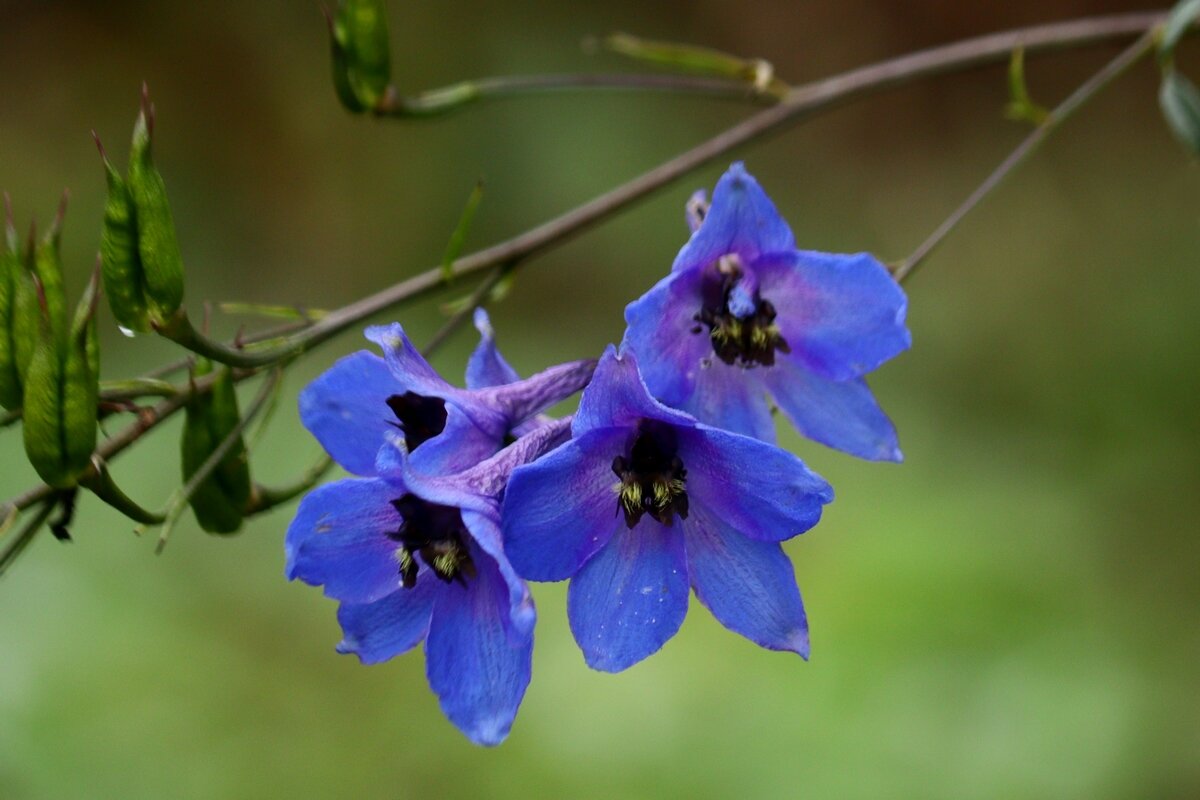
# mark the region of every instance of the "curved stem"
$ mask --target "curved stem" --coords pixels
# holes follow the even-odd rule
[[[1017,167],[1026,161],[1052,132],[1097,94],[1125,72],[1154,48],[1157,38],[1156,29],[1151,29],[1072,93],[1049,113],[1028,135],[930,236],[907,258],[893,270],[893,277],[899,282],[905,281],[969,213]]]
[[[863,96],[921,78],[1005,60],[1015,47],[1023,47],[1027,54],[1118,39],[1152,30],[1166,19],[1166,11],[1103,16],[1032,27],[978,37],[867,66],[793,89],[776,105],[755,114],[722,133],[594,199],[509,240],[458,259],[452,267],[456,277],[508,263],[513,264],[555,246],[704,164],[775,130]],[[289,337],[303,349],[313,347],[380,311],[423,296],[444,284],[440,265],[334,311]],[[102,444],[97,453],[106,460],[129,446],[161,421],[178,411],[196,391],[208,391],[209,379],[151,408],[142,418]],[[25,509],[53,494],[52,488],[42,484],[9,501],[17,509]],[[292,355],[299,350],[286,346],[281,352]]]
[[[0,576],[4,575],[7,569],[28,545],[50,516],[55,508],[57,499],[52,493],[42,501],[42,505],[37,512],[6,545],[0,552]]]

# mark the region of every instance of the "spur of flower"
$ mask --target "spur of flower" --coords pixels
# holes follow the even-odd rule
[[[448,474],[472,467],[500,450],[505,444],[539,424],[538,413],[581,389],[588,382],[596,361],[585,360],[554,366],[522,381],[496,350],[486,314],[475,316],[482,338],[468,365],[466,390],[450,385],[433,369],[397,324],[367,328],[366,337],[381,347],[383,356],[363,350],[344,357],[306,387],[299,396],[300,420],[337,462],[349,472],[364,476],[376,475],[376,457],[389,432],[402,432],[414,469],[432,474]]]
[[[775,441],[768,395],[804,436],[865,459],[901,460],[894,427],[875,401],[862,376],[909,347],[905,295],[880,262],[867,253],[847,255],[797,250],[792,232],[755,179],[737,162],[720,178],[707,208],[701,196],[694,196],[688,205],[693,235],[677,256],[671,274],[626,308],[626,346],[637,354],[647,386],[664,403],[694,415],[700,421],[768,441]]]
[[[483,462],[453,476],[434,476],[416,470],[405,445],[407,434],[388,432],[379,450],[374,477],[344,479],[321,487],[304,497],[286,537],[287,578],[324,586],[325,594],[342,602],[337,617],[345,635],[338,652],[356,654],[364,664],[380,663],[424,643],[428,681],[448,718],[477,744],[494,745],[506,738],[530,679],[534,607],[526,585],[505,558],[499,525],[499,498],[513,468],[560,444],[569,434],[569,419],[542,425]]]
[[[691,588],[723,625],[767,648],[809,654],[807,621],[791,564],[779,543],[814,526],[832,495],[831,487],[793,455],[762,441],[710,427],[650,397],[633,354],[609,348],[601,359],[572,424],[571,440],[535,461],[514,470],[501,508],[506,553],[519,574],[530,580],[555,581],[570,578],[568,612],[571,628],[589,666],[603,671],[621,671],[657,651],[678,630],[686,614]]]

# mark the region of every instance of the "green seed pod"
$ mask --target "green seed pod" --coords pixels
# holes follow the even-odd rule
[[[137,239],[137,255],[140,262],[143,290],[149,318],[152,323],[161,324],[170,319],[182,305],[184,290],[183,265],[164,181],[153,163],[151,150],[153,119],[153,109],[143,88],[143,108],[135,124],[126,187],[132,207]]]
[[[61,259],[61,233],[69,195],[64,191],[59,207],[58,212],[50,228],[34,249],[33,268],[44,294],[52,330],[60,342],[65,342],[68,333],[67,326],[67,307]]]
[[[20,257],[20,267],[14,276],[12,319],[12,335],[14,360],[20,380],[24,383],[27,373],[40,339],[43,324],[41,304],[35,266],[36,230],[32,225],[26,246]],[[51,325],[48,317],[45,325]]]
[[[10,203],[5,195],[7,209],[5,239],[0,248],[0,407],[11,410],[21,407],[22,395],[22,384],[17,367],[14,334],[14,313],[18,280],[24,277],[20,257],[18,237],[13,222]]]
[[[340,0],[331,22],[331,43],[334,85],[340,100],[351,111],[359,112],[376,107],[388,89],[391,76],[390,49],[385,10],[382,0]]]
[[[184,480],[190,480],[210,456],[239,424],[240,416],[231,370],[222,366],[209,394],[195,397],[188,403],[181,449]],[[250,500],[252,486],[246,449],[240,434],[231,449],[210,476],[203,481],[191,498],[190,502],[201,528],[212,533],[233,533],[240,529],[242,520]],[[211,374],[213,367],[208,359],[199,359],[195,371],[196,376]]]
[[[107,157],[97,138],[106,175],[107,193],[100,249],[104,290],[114,317],[121,326],[137,332],[148,332],[152,330],[146,293],[145,279],[138,248],[137,228],[133,202],[125,182]]]
[[[98,377],[92,370],[88,354],[88,330],[95,330],[92,323],[97,297],[97,276],[94,276],[76,311],[74,322],[64,340],[54,332],[47,299],[39,281],[37,285],[42,312],[39,336],[24,380],[24,443],[27,456],[41,478],[54,488],[67,489],[76,486],[79,475],[87,469],[96,444],[97,426]]]

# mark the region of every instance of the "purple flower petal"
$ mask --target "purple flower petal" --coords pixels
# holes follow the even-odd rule
[[[394,415],[387,405],[387,398],[405,390],[393,375],[382,358],[367,351],[360,351],[339,360],[328,370],[314,380],[300,393],[298,402],[302,422],[337,463],[352,473],[366,476],[375,475],[375,459],[386,432],[393,429]]]
[[[676,405],[692,395],[702,360],[713,358],[713,349],[708,333],[694,318],[702,306],[701,286],[703,275],[699,269],[668,275],[640,298],[626,306],[625,317],[628,326],[622,346],[622,352],[632,351],[636,357],[646,384],[652,395],[670,405]]]
[[[793,362],[782,360],[766,374],[766,381],[776,402],[801,433],[817,442],[865,459],[898,462],[903,459],[893,424],[879,407],[863,379],[834,382],[819,377]]]
[[[791,231],[756,180],[746,172],[740,161],[732,165],[715,186],[709,210],[701,225],[677,256],[671,271],[679,271],[705,267],[726,254],[736,254],[747,264],[763,254],[792,250],[796,246]]]
[[[514,637],[507,621],[510,615],[508,587],[492,560],[482,555],[476,563],[476,574],[465,586],[451,585],[437,597],[425,646],[427,677],[447,717],[475,743],[487,746],[499,744],[507,736],[530,679],[531,669],[532,636]]]
[[[502,528],[505,540],[505,552],[519,575],[531,580],[548,581],[562,580],[574,575],[593,554],[607,543],[617,529],[625,526],[619,514],[611,460],[626,451],[631,433],[628,429],[605,428],[591,431],[565,444],[534,462],[516,469],[509,481],[502,507]]]
[[[597,364],[594,360],[588,359],[553,366],[530,377],[513,383],[479,390],[475,395],[487,408],[497,410],[505,421],[505,434],[511,426],[529,419],[546,408],[566,398],[588,385]]]
[[[520,380],[520,376],[508,363],[499,352],[495,344],[494,333],[486,310],[479,306],[474,313],[474,324],[480,335],[480,342],[470,356],[466,370],[466,385],[468,389],[479,389],[513,383]]]
[[[475,423],[479,415],[468,415],[457,402],[446,402],[446,422],[442,432],[423,442],[408,454],[413,470],[429,474],[451,474],[471,467],[493,455],[502,447],[504,434],[495,428],[484,429]],[[387,447],[377,453],[376,474],[384,475],[390,457]],[[388,435],[394,439],[396,432],[394,428]]]
[[[753,540],[741,535],[721,520],[720,514],[701,507],[695,509],[684,523],[689,573],[698,598],[725,627],[768,649],[793,651],[807,659],[809,652],[808,625],[791,563],[778,543]]]
[[[308,494],[301,503],[287,533],[285,546],[287,559],[286,574],[289,580],[299,579],[312,585],[323,585],[326,596],[353,603],[370,603],[394,591],[400,584],[397,563],[393,557],[397,546],[386,534],[397,529],[401,522],[400,514],[389,504],[397,495],[395,487],[379,479],[346,479],[321,486]]]
[[[363,664],[380,663],[410,650],[424,639],[428,631],[434,600],[438,591],[450,588],[437,579],[424,567],[416,585],[410,589],[400,588],[388,595],[371,603],[361,604],[344,603],[339,607],[337,616],[345,637],[337,646],[338,653],[357,655]]]
[[[692,506],[706,507],[732,529],[747,537],[767,541],[782,541],[807,531],[819,521],[824,505],[833,500],[833,490],[825,480],[814,473],[796,456],[775,446],[744,436],[701,425],[696,430],[680,431],[679,454],[687,470],[687,489]]]
[[[687,611],[689,586],[683,533],[679,525],[666,526],[644,517],[634,529],[621,531],[587,562],[571,582],[568,591],[568,616],[573,633],[590,668],[610,672],[620,672],[654,653],[679,630]]]
[[[905,325],[906,296],[883,265],[868,253],[848,255],[800,251],[789,254],[773,256],[753,266],[759,278],[762,297],[772,302],[778,310],[777,324],[794,357],[815,373],[832,380],[845,380],[863,375],[911,346],[911,336]]]
[[[619,356],[610,344],[601,358],[591,382],[582,395],[572,428],[573,434],[577,437],[593,429],[636,426],[643,420],[654,420],[677,426],[690,427],[696,423],[691,417],[667,407],[652,397],[642,379],[635,356],[631,351],[624,351]]]

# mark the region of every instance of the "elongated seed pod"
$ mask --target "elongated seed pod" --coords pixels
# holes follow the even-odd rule
[[[121,326],[134,331],[147,332],[152,329],[146,295],[145,280],[139,252],[135,208],[125,182],[101,149],[106,178],[107,190],[100,250],[105,294],[114,317]]]
[[[164,181],[153,163],[151,149],[152,108],[144,96],[142,109],[135,124],[126,187],[133,206],[137,238],[137,247],[144,283],[144,293],[151,319],[156,322],[165,322],[181,307],[184,291],[184,277],[182,260]]]
[[[181,446],[184,481],[190,480],[210,456],[231,433],[240,419],[231,371],[226,367],[221,367],[209,394],[194,397],[186,407],[186,417]],[[211,475],[202,482],[189,500],[201,528],[211,533],[235,533],[240,527],[251,495],[251,480],[244,441],[239,436],[231,449]],[[195,371],[196,376],[211,374],[213,367],[208,359],[199,359]]]

